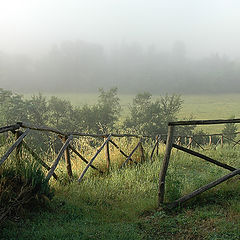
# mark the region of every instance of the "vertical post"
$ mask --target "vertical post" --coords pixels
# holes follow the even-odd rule
[[[20,160],[22,156],[22,141],[16,148],[16,158],[18,165],[20,162]],[[22,131],[16,131],[15,135],[15,139],[17,142],[18,138],[24,133]]]
[[[160,135],[157,135],[156,138],[156,145],[157,143],[156,148],[156,154],[158,157],[159,153],[159,143]]]
[[[177,139],[177,145],[181,145],[181,137],[180,135]]]
[[[221,135],[221,146],[223,149],[223,135]]]
[[[110,153],[109,146],[109,142],[108,140],[105,146],[105,154],[107,165],[107,169],[109,172],[110,164]],[[107,139],[108,138],[104,138],[104,143]]]
[[[192,145],[192,141],[193,141],[192,137],[189,137],[188,149],[189,148],[190,149]]]
[[[174,126],[168,126],[168,133],[166,145],[166,149],[165,156],[163,161],[162,166],[159,177],[159,181],[158,198],[158,204],[159,208],[163,203],[164,202],[165,184],[165,179],[169,163],[173,141]]]
[[[64,152],[65,159],[67,171],[68,172],[68,176],[71,178],[73,177],[71,163],[70,155],[69,146],[67,146],[65,151]],[[63,141],[65,144],[68,138],[66,135],[63,139]]]
[[[142,144],[142,141],[139,146],[140,152],[140,158],[142,160],[140,160],[142,164],[145,160],[144,151]]]
[[[209,136],[209,146],[211,146],[212,142],[212,136]]]

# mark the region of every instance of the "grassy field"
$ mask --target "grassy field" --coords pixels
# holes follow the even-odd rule
[[[146,162],[119,170],[119,166],[123,159],[116,151],[111,150],[111,156],[113,165],[109,173],[101,175],[90,169],[80,184],[68,181],[63,163],[56,169],[61,181],[56,182],[53,178],[50,183],[55,193],[54,198],[43,207],[33,207],[22,213],[23,217],[8,220],[0,228],[0,238],[5,240],[12,239],[46,239],[50,240],[57,239],[66,239],[125,240],[179,239],[234,240],[239,240],[240,232],[240,204],[239,199],[240,193],[239,176],[235,177],[186,203],[181,207],[171,210],[165,210],[157,209],[158,178],[164,154],[164,145],[160,149],[160,155],[155,157],[153,163],[149,159],[149,153],[153,143],[146,143]],[[166,180],[166,201],[170,202],[230,172],[220,168],[197,158],[178,151],[173,151]],[[240,95],[211,95],[191,96],[183,96],[184,103],[179,118],[183,119],[192,115],[194,119],[213,119],[228,118],[232,115],[240,117],[238,106]],[[238,147],[233,148],[226,144],[222,149],[219,145],[216,149],[210,149],[204,151],[197,149],[208,156],[238,168],[240,167],[240,152]],[[94,104],[97,99],[97,95],[82,94],[78,95],[61,94],[57,96],[70,100],[74,105],[87,104]],[[73,158],[73,165],[74,179],[78,178],[85,165]],[[104,152],[94,162],[100,169],[105,170]],[[120,95],[121,103],[125,108],[132,100],[133,96],[126,96]],[[136,143],[132,142],[130,147],[124,142],[118,143],[126,152],[130,152]],[[88,160],[93,154],[93,149],[86,149]],[[44,160],[55,159],[56,155],[46,156]],[[220,128],[206,129],[210,132],[220,131]]]
[[[212,95],[182,95],[183,103],[183,107],[179,115],[179,120],[191,117],[194,119],[225,119],[235,116],[236,118],[240,118],[240,94],[214,94]],[[76,106],[81,106],[85,104],[95,104],[97,101],[98,94],[91,94],[83,93],[79,94],[73,93],[56,93],[52,94],[48,93],[49,94],[43,94],[48,97],[54,95],[59,97],[70,101]],[[123,95],[119,94],[120,102],[123,109],[122,114],[124,117],[128,111],[128,107],[135,95]],[[210,133],[216,133],[222,130],[223,126],[219,125],[210,126],[200,127]],[[32,94],[26,94],[25,97],[30,97]],[[152,99],[156,99],[158,95],[154,95]]]
[[[156,211],[157,202],[158,177],[165,148],[161,146],[160,155],[150,162],[148,157],[145,163],[120,170],[113,166],[109,174],[100,175],[91,170],[80,184],[75,181],[69,184],[66,180],[66,173],[62,165],[56,170],[62,182],[51,180],[51,185],[55,190],[55,197],[45,208],[33,208],[25,213],[25,218],[8,220],[0,229],[0,239],[27,239],[31,240],[38,239],[77,239],[114,240],[119,239],[123,240],[148,239],[199,239],[238,240],[240,235],[240,207],[239,198],[240,192],[239,177],[234,178],[186,203],[183,207],[168,211],[160,210]],[[196,158],[177,151],[173,151],[166,182],[166,201],[172,201],[193,190],[229,172]],[[240,152],[226,145],[225,147],[204,151],[207,155],[236,167],[240,168]],[[74,160],[73,165],[74,175],[76,179],[81,169],[78,161]],[[117,162],[119,155],[113,154],[112,162]],[[101,165],[101,155],[97,162]]]

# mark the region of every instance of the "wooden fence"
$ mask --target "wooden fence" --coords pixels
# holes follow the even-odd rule
[[[141,136],[134,134],[91,134],[74,132],[68,133],[64,133],[56,129],[48,127],[38,127],[27,124],[19,122],[17,124],[0,128],[0,133],[2,133],[10,131],[16,136],[16,140],[3,156],[1,157],[0,162],[0,167],[13,151],[16,148],[16,157],[19,158],[19,154],[22,147],[28,151],[33,157],[37,161],[48,171],[46,178],[46,181],[49,181],[52,176],[57,180],[58,178],[55,171],[61,159],[64,155],[68,175],[71,179],[73,177],[71,163],[70,154],[70,150],[80,158],[86,164],[85,168],[78,179],[78,182],[81,182],[85,174],[90,167],[102,173],[103,172],[93,165],[93,163],[96,158],[103,149],[105,149],[105,154],[107,170],[109,170],[111,162],[109,144],[112,144],[125,158],[125,160],[121,166],[122,169],[125,166],[130,162],[137,163],[132,157],[138,148],[139,149],[141,161],[144,161],[145,159],[143,144],[143,139],[149,136]],[[30,131],[39,131],[50,132],[56,134],[61,140],[63,144],[55,160],[51,166],[44,162],[39,156],[23,139],[28,135]],[[84,137],[84,136],[104,139],[104,142],[89,161],[71,144],[73,139],[76,137]],[[128,137],[137,138],[138,140],[136,145],[130,154],[125,153],[116,143],[113,139],[115,137]],[[24,132],[19,129],[26,129]]]
[[[240,170],[228,165],[208,157],[204,155],[189,149],[176,144],[174,144],[174,130],[176,126],[193,125],[208,125],[217,124],[236,123],[240,123],[240,119],[232,119],[228,120],[204,120],[188,121],[168,122],[168,134],[166,144],[166,150],[165,155],[159,177],[158,201],[158,207],[162,207],[166,205],[171,207],[175,207],[196,196],[214,187],[238,174],[240,174]],[[188,194],[171,203],[164,203],[165,187],[165,179],[170,159],[171,151],[173,147],[177,149],[198,157],[204,160],[231,171],[232,172],[228,174]],[[236,144],[240,143],[238,141]]]
[[[0,128],[0,133],[11,131],[16,136],[16,140],[10,147],[0,160],[0,166],[4,163],[11,153],[16,149],[16,156],[18,159],[21,148],[23,148],[31,154],[35,160],[39,162],[47,171],[46,181],[49,181],[51,177],[58,179],[55,171],[61,159],[64,155],[68,175],[72,180],[73,176],[70,155],[70,150],[86,164],[85,168],[78,178],[78,182],[81,182],[84,176],[90,167],[93,169],[102,173],[98,168],[92,164],[101,151],[105,150],[105,154],[107,170],[109,170],[111,163],[110,150],[109,146],[110,144],[117,149],[125,157],[125,161],[122,163],[121,168],[125,167],[129,162],[136,163],[132,156],[139,148],[141,157],[141,161],[145,161],[145,151],[143,147],[144,139],[154,139],[152,136],[142,136],[135,134],[91,134],[75,132],[65,133],[53,128],[47,127],[39,127],[24,123],[20,122],[16,124]],[[215,186],[240,173],[240,170],[226,164],[220,162],[191,149],[191,147],[194,141],[199,148],[204,149],[204,147],[193,138],[200,136],[209,137],[209,145],[212,144],[211,138],[214,136],[218,136],[220,140],[216,143],[223,145],[223,138],[227,137],[221,134],[187,136],[174,136],[174,127],[181,125],[195,125],[212,124],[235,123],[240,123],[240,119],[233,119],[231,120],[216,120],[194,121],[169,122],[168,127],[168,134],[157,135],[155,138],[155,142],[150,154],[150,159],[153,160],[154,152],[157,156],[159,153],[159,146],[160,142],[166,143],[166,150],[159,178],[158,203],[159,207],[164,205],[165,183],[165,179],[169,163],[172,148],[175,148],[179,150],[198,157],[204,160],[212,163],[218,166],[229,170],[231,173],[211,183],[206,185],[187,195],[169,204],[174,207]],[[24,139],[32,131],[50,132],[57,135],[62,140],[62,146],[51,166],[44,162],[34,150],[28,145]],[[72,140],[77,137],[91,137],[104,139],[103,143],[89,161],[72,145]],[[129,137],[138,139],[137,144],[129,154],[125,153],[116,143],[113,139],[115,137]],[[186,141],[186,146],[181,146],[181,138],[188,139],[188,143]],[[233,139],[234,146],[240,144],[240,141],[234,141]]]

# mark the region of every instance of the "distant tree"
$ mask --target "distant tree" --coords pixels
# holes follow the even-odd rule
[[[111,88],[110,90],[106,91],[100,87],[99,92],[100,94],[98,98],[97,109],[97,121],[100,129],[104,132],[108,130],[110,130],[110,131],[114,129],[114,125],[119,119],[121,109],[120,100],[118,96],[117,95],[117,88]]]
[[[169,95],[162,96],[158,99],[154,101],[151,94],[147,92],[137,94],[129,108],[130,112],[130,116],[128,116],[124,122],[124,126],[125,128],[140,134],[148,135],[165,134],[167,131],[167,122],[176,120],[177,113],[180,111],[182,105],[182,101],[179,95],[173,95],[169,96]]]
[[[42,126],[47,124],[49,120],[49,114],[48,103],[47,99],[43,95],[39,93],[38,95],[33,95],[30,99],[25,101],[27,106],[27,118],[30,123]]]
[[[54,96],[53,96],[49,99],[48,104],[48,111],[49,116],[48,123],[49,125],[59,129],[60,130],[68,132],[74,130],[73,122],[72,119],[73,107],[70,101],[64,100]]]
[[[17,94],[10,91],[5,90],[1,88],[0,89],[0,113],[1,111],[0,118],[0,123],[3,125],[11,124],[15,124],[18,121],[25,121],[27,120],[27,116],[26,111],[27,111],[25,102],[22,95]]]

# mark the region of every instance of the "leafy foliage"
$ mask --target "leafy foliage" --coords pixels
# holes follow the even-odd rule
[[[151,94],[147,92],[145,92],[136,95],[130,108],[130,116],[128,116],[124,123],[125,127],[143,135],[152,135],[163,134],[167,132],[167,124],[169,121],[173,121],[177,119],[176,115],[180,110],[182,105],[182,101],[179,95],[173,95],[169,96],[169,95],[162,96],[158,99],[154,101]]]

